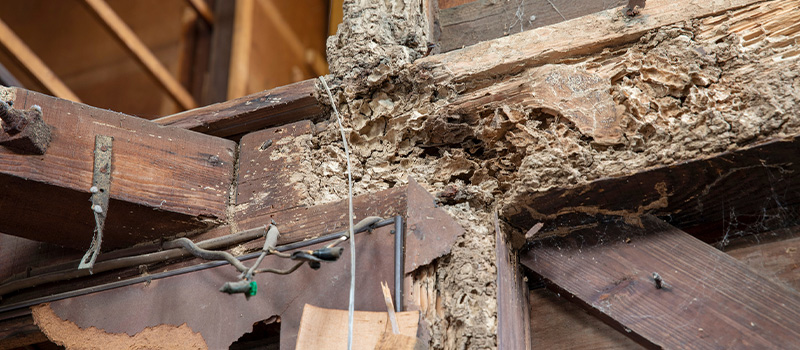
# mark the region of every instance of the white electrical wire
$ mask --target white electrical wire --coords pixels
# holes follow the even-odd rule
[[[349,149],[346,141],[346,137],[341,118],[330,90],[323,76],[319,78],[327,93],[336,116],[340,131],[345,152],[347,164],[348,182],[349,212],[349,234],[351,262],[351,268],[348,315],[348,350],[352,350],[354,316],[355,282],[355,273],[356,257],[353,227],[354,214],[353,213],[352,178],[351,162],[349,155]]]

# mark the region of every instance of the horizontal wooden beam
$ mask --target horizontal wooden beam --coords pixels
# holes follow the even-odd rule
[[[183,109],[190,109],[198,106],[191,94],[180,83],[165,67],[152,52],[122,20],[104,0],[82,0],[92,14],[98,18],[101,23],[122,45],[168,93]]]
[[[51,93],[58,97],[78,102],[81,100],[58,78],[54,72],[50,70],[47,66],[11,29],[6,23],[0,20],[0,45],[6,48],[17,61],[40,83]]]
[[[542,192],[530,192],[521,194],[502,209],[502,214],[511,224],[524,232],[539,222],[545,223],[539,235],[563,234],[574,228],[610,219],[620,219],[636,225],[641,215],[646,214],[668,217],[672,225],[689,228],[711,223],[715,225],[735,215],[740,222],[745,223],[749,220],[757,220],[766,212],[778,210],[793,211],[792,207],[800,204],[800,137],[787,137],[738,150],[724,153],[711,157],[643,171],[629,175],[602,179],[571,188],[556,188]],[[764,230],[779,228],[765,225]],[[720,228],[712,239],[719,238]],[[711,232],[697,232],[705,235]]]
[[[759,275],[744,264],[652,216],[642,218],[642,227],[609,223],[565,237],[552,237],[534,242],[528,252],[521,257],[522,264],[542,276],[556,289],[626,335],[648,347],[659,348],[777,348],[800,342],[800,328],[794,320],[800,319],[800,295]]]
[[[440,1],[439,19],[441,30],[441,37],[439,43],[442,52],[447,52],[484,41],[502,37],[576,18],[593,13],[623,6],[627,4],[626,0],[601,1],[591,0],[569,0],[565,1],[535,0],[524,0],[522,1],[504,1],[498,2],[476,1],[463,4],[452,1],[445,2],[445,8]]]
[[[156,119],[153,122],[166,126],[172,126],[196,131],[211,135],[223,137],[230,137],[274,126],[286,124],[306,119],[313,119],[323,114],[323,109],[314,96],[315,86],[315,80],[311,79],[239,98]]]
[[[93,176],[95,135],[105,135],[113,138],[110,193],[111,197],[103,240],[103,248],[122,247],[211,226],[224,219],[234,170],[236,144],[231,141],[176,128],[165,128],[146,120],[80,104],[17,88],[0,88],[0,94],[13,102],[14,108],[27,109],[34,105],[41,106],[44,122],[51,126],[52,140],[44,156],[25,155],[0,147],[0,212],[4,213],[0,225],[0,232],[45,242],[81,249],[88,249],[95,225],[89,202]]]
[[[763,0],[713,0],[689,3],[666,0],[649,0],[639,16],[628,17],[616,9],[609,10],[500,38],[479,43],[462,49],[417,60],[414,65],[432,70],[432,74],[437,81],[450,80],[455,82],[476,81],[484,80],[490,83],[492,77],[518,72],[525,68],[554,62],[562,58],[596,52],[608,47],[634,41],[650,30],[682,21],[708,16],[756,3]]]
[[[3,320],[0,320],[0,350],[8,350],[18,348],[23,348],[34,344],[49,341],[42,331],[34,323],[32,316],[28,313],[20,316]]]

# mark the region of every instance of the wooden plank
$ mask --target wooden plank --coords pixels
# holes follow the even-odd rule
[[[322,108],[313,95],[315,88],[314,79],[300,82],[212,105],[156,119],[153,122],[166,126],[173,126],[196,131],[215,136],[229,137],[266,128],[290,123],[306,119],[313,119],[323,114]]]
[[[437,0],[439,9],[444,10],[442,9],[447,9],[475,2],[478,2],[478,0]]]
[[[516,251],[512,250],[500,228],[496,211],[494,217],[494,222],[496,242],[497,292],[497,349],[531,349],[531,329],[529,325],[531,321],[529,302],[528,298],[529,294]]]
[[[149,121],[52,97],[18,88],[1,88],[0,93],[15,102],[13,107],[25,109],[37,104],[42,107],[44,121],[52,127],[52,141],[44,156],[20,155],[0,147],[0,190],[3,194],[0,206],[4,219],[0,221],[0,232],[86,250],[94,228],[94,223],[88,202],[92,179],[95,135],[106,135],[114,138],[111,191],[111,199],[103,244],[103,248],[113,248],[156,239],[196,229],[209,227],[225,217],[235,158],[235,142],[176,128],[164,128]]]
[[[777,230],[755,235],[750,235],[733,240],[720,242],[724,246],[723,251],[738,260],[744,263],[763,276],[796,291],[800,291],[800,227],[794,227]]]
[[[0,21],[0,44],[7,49],[21,65],[40,83],[51,93],[58,97],[78,102],[81,101],[47,66],[1,19]]]
[[[122,20],[104,0],[82,0],[86,6],[122,45],[168,93],[182,108],[187,109],[195,108],[197,104],[192,96],[164,66],[157,58],[126,24]]]
[[[48,339],[34,323],[32,316],[29,314],[17,317],[0,321],[0,350],[6,350],[26,347],[29,345],[48,341]]]
[[[455,8],[441,8],[439,15],[441,30],[441,37],[438,43],[443,53],[484,41],[554,24],[590,14],[627,5],[627,0],[598,1],[594,0],[530,0],[493,2],[487,1],[474,1],[466,3],[462,1],[444,1],[446,6]]]
[[[281,15],[281,11],[276,7],[272,0],[257,0],[257,4],[260,11],[259,18],[265,18],[275,29],[289,47],[298,62],[303,62],[310,67],[314,75],[321,76],[328,74],[328,66],[322,55],[314,49],[306,48],[302,41],[290,26],[286,19]]]
[[[250,61],[254,20],[253,15],[255,7],[255,0],[236,0],[233,35],[229,73],[227,99],[231,100],[239,98],[247,94],[247,83],[249,76]]]
[[[733,215],[741,223],[760,221],[764,230],[772,229],[769,222],[761,219],[764,213],[775,212],[796,213],[800,197],[800,140],[796,137],[788,137],[705,158],[643,171],[625,176],[601,179],[571,188],[557,188],[542,192],[532,192],[521,194],[502,209],[501,214],[514,226],[525,231],[540,221],[545,224],[539,235],[563,234],[574,226],[591,225],[596,222],[613,219],[621,219],[633,224],[638,223],[640,215],[649,213],[659,216],[669,217],[670,223],[679,227],[703,226],[717,229],[697,232],[698,235],[714,234],[710,241],[718,239],[723,230],[721,225]],[[772,223],[782,225],[782,220]]]
[[[348,310],[327,309],[305,304],[303,311],[297,336],[296,350],[332,349],[347,348]],[[362,350],[387,349],[402,350],[406,347],[376,348],[384,332],[392,327],[388,325],[388,312],[379,312],[357,311],[354,317],[354,331],[352,348]],[[416,339],[417,330],[419,323],[419,311],[397,312],[397,322],[399,326],[399,334]],[[412,343],[410,349],[414,348]]]
[[[248,134],[241,139],[240,146],[240,157],[241,161],[237,175],[237,191],[236,204],[242,207],[237,211],[237,216],[241,217],[273,212],[301,206],[304,201],[309,198],[308,191],[301,187],[300,178],[303,173],[299,170],[304,167],[302,159],[310,150],[311,137],[313,126],[310,121],[302,121],[291,124]]]
[[[632,339],[648,347],[699,349],[704,348],[779,348],[800,342],[800,328],[794,320],[800,319],[800,295],[759,275],[742,263],[681,231],[651,216],[642,218],[640,227],[609,223],[565,237],[553,237],[534,242],[530,250],[521,257],[522,263],[546,279],[551,286]],[[662,288],[658,288],[654,280],[654,272],[663,279]]]
[[[531,343],[533,349],[564,350],[625,350],[643,349],[642,345],[640,345],[583,310],[577,305],[549,290],[544,288],[530,290],[530,323]]]
[[[7,86],[23,87],[22,85],[11,72],[6,69],[7,68],[0,63],[0,85]]]
[[[212,33],[208,72],[208,77],[204,80],[203,97],[201,101],[203,106],[215,103],[222,102],[227,100],[229,74],[233,36],[234,18],[236,1],[215,1],[214,10],[215,22]]]
[[[552,62],[565,57],[581,55],[602,50],[604,48],[634,41],[650,30],[682,21],[709,16],[756,3],[762,0],[714,0],[688,3],[669,0],[650,0],[639,16],[629,18],[616,9],[609,10],[508,36],[483,42],[452,52],[431,56],[415,61],[415,65],[431,70],[436,81],[451,80],[455,82],[476,81],[511,73],[518,72],[525,68]]]
[[[214,24],[214,16],[209,6],[205,0],[187,0],[190,6],[199,14],[200,14],[205,21],[210,24]]]

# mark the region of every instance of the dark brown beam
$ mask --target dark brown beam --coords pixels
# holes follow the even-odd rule
[[[234,17],[236,1],[214,1],[214,18],[215,22],[212,29],[209,58],[208,77],[204,79],[202,105],[207,105],[220,102],[227,100],[227,92],[230,64]]]
[[[521,1],[501,1],[497,2],[481,1],[475,1],[464,4],[447,2],[444,7],[440,6],[439,17],[441,28],[440,44],[442,53],[488,40],[498,38],[536,28],[550,25],[589,14],[626,5],[628,0],[597,1],[593,0],[523,0]]]
[[[122,247],[211,226],[225,218],[233,172],[236,143],[231,141],[176,128],[165,128],[145,120],[52,97],[18,88],[0,88],[14,103],[14,108],[27,109],[34,105],[42,106],[44,121],[52,128],[52,140],[44,156],[25,155],[0,147],[0,209],[3,215],[0,225],[0,232],[40,241],[84,250],[88,248],[95,224],[89,201],[93,175],[94,141],[96,135],[113,136],[110,192],[111,198],[104,233],[103,248]]]
[[[48,341],[48,339],[34,323],[34,321],[30,313],[24,315],[4,320],[0,320],[0,350],[6,350],[25,347],[34,344]]]
[[[544,236],[555,233],[564,233],[571,227],[591,224],[610,219],[637,223],[641,215],[648,213],[669,218],[671,224],[683,228],[707,225],[712,230],[696,234],[712,235],[709,240],[719,239],[722,232],[722,224],[734,214],[737,221],[745,223],[749,220],[761,220],[765,230],[779,228],[767,226],[787,224],[783,221],[792,217],[797,218],[795,205],[800,204],[800,139],[789,137],[706,158],[640,172],[630,175],[601,179],[572,188],[557,188],[542,192],[532,192],[520,195],[501,210],[502,217],[524,232],[538,222],[545,222],[540,235]],[[771,212],[783,212],[783,216],[775,223],[764,221],[762,215]]]
[[[685,233],[651,216],[641,219],[641,227],[606,222],[595,228],[576,232],[566,237],[552,237],[534,242],[530,250],[521,257],[522,264],[542,276],[555,289],[624,334],[648,347],[693,349],[710,348],[779,348],[800,342],[800,328],[796,321],[800,316],[800,295],[759,275],[742,263]],[[657,288],[654,272],[663,279],[662,288]]]
[[[497,213],[494,214],[494,222],[496,242],[497,292],[497,317],[498,321],[497,332],[497,349],[531,350],[531,320],[529,302],[529,292],[518,259],[517,252],[511,248],[500,228]]]
[[[156,119],[153,121],[161,125],[178,127],[220,137],[229,137],[270,127],[294,122],[307,119],[313,119],[323,113],[323,109],[314,96],[315,86],[315,80],[311,79],[239,98]]]

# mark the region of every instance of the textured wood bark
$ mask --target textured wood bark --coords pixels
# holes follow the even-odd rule
[[[800,342],[800,329],[794,321],[800,317],[800,295],[759,275],[742,263],[652,216],[643,218],[641,227],[610,223],[565,237],[554,237],[534,242],[529,252],[522,256],[522,263],[545,278],[557,290],[626,335],[648,347],[681,348],[779,348]],[[663,280],[661,287],[654,281],[656,272]]]
[[[182,128],[222,137],[229,137],[265,128],[294,122],[306,119],[312,119],[322,114],[323,110],[321,106],[313,96],[315,89],[315,80],[308,80],[288,85],[243,97],[160,118],[153,120],[158,124]]]
[[[235,142],[178,129],[167,129],[145,120],[64,100],[17,88],[3,90],[13,96],[14,108],[26,109],[35,104],[42,107],[45,122],[52,127],[52,141],[45,156],[18,155],[4,148],[0,149],[0,185],[3,195],[0,208],[4,218],[0,223],[0,232],[80,249],[87,249],[95,225],[88,202],[92,181],[95,134],[114,137],[111,177],[111,199],[106,226],[103,248],[121,247],[210,226],[224,217],[233,174]]]

